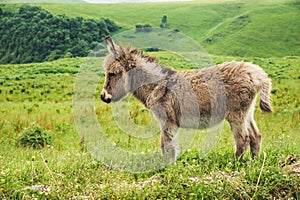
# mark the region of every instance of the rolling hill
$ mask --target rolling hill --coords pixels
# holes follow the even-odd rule
[[[296,56],[300,56],[300,25],[299,27],[300,16],[299,11],[300,5],[297,1],[283,0],[271,1],[267,0],[261,1],[245,1],[241,2],[231,1],[220,1],[218,0],[210,2],[206,1],[199,1],[164,3],[131,3],[109,4],[69,3],[34,3],[34,5],[38,5],[56,15],[60,14],[64,14],[71,17],[99,18],[104,17],[110,18],[123,28],[123,30],[134,29],[136,24],[150,24],[154,27],[159,27],[163,15],[167,15],[168,19],[168,24],[171,29],[177,29],[200,43],[209,53],[217,55],[248,57],[275,57]],[[6,5],[6,7],[14,7],[17,5]]]
[[[203,45],[206,50],[211,54],[235,56],[270,57],[300,56],[300,25],[299,27],[300,16],[299,12],[300,4],[295,1],[260,1],[259,3],[254,1],[249,1],[245,3],[229,2],[221,3],[217,1],[216,3],[203,3],[199,1],[193,2],[159,3],[138,3],[132,4],[128,3],[120,4],[73,4],[71,7],[67,4],[38,4],[54,14],[65,14],[71,16],[79,16],[95,18],[103,17],[107,17],[113,20],[125,29],[133,29],[137,23],[150,24],[155,27],[159,27],[162,15],[167,15],[169,25],[171,29],[178,29],[183,33],[191,37]]]

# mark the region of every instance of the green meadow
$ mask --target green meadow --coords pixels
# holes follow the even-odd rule
[[[166,3],[132,3],[110,4],[62,3],[33,3],[56,15],[63,14],[72,17],[97,18],[106,17],[113,20],[121,27],[122,31],[134,29],[136,24],[149,24],[153,27],[160,27],[162,15],[167,15],[169,28],[178,30],[199,43],[210,55],[215,64],[232,60],[244,60],[260,65],[269,75],[273,82],[272,97],[273,114],[265,114],[257,107],[254,115],[263,138],[261,158],[253,161],[248,151],[243,160],[234,160],[235,146],[228,123],[225,122],[220,135],[211,151],[205,157],[199,152],[204,145],[203,140],[208,134],[204,131],[196,131],[195,137],[186,152],[181,155],[176,162],[162,169],[140,173],[132,173],[117,169],[92,157],[75,126],[73,97],[76,78],[80,70],[84,70],[91,60],[87,58],[69,58],[40,63],[0,65],[0,199],[220,199],[300,199],[300,135],[300,86],[300,27],[299,2],[283,0],[273,1],[201,1]],[[95,90],[95,105],[93,109],[102,131],[109,141],[119,147],[139,154],[160,149],[159,131],[149,138],[143,139],[132,137],[119,127],[113,114],[113,106],[101,102],[100,97],[104,76],[101,66],[103,58],[98,58],[95,64],[96,68],[97,86]],[[36,149],[29,146],[24,147],[18,143],[26,130],[35,124],[46,130],[51,140],[49,144],[42,140],[42,147]],[[130,96],[128,96],[130,120],[140,126],[155,124],[151,113]],[[148,53],[158,57],[161,63],[181,70],[191,68],[184,59],[170,52],[160,51]],[[4,4],[3,9],[17,9],[21,4]],[[37,138],[33,136],[28,139],[36,142]]]
[[[168,20],[169,28],[178,30],[200,43],[211,54],[245,57],[245,56],[269,58],[270,57],[283,57],[289,55],[300,55],[300,43],[299,26],[298,21],[300,21],[299,8],[297,1],[252,1],[252,0],[240,2],[236,1],[225,1],[225,3],[219,3],[222,1],[216,1],[199,1],[168,3],[152,3],[134,4],[130,3],[118,4],[98,4],[94,5],[88,4],[72,4],[72,9],[68,9],[71,4],[37,4],[50,11],[55,14],[65,14],[72,17],[81,16],[89,18],[94,18],[107,17],[115,21],[125,29],[134,29],[136,24],[150,24],[154,27],[160,27],[162,15],[168,15]]]

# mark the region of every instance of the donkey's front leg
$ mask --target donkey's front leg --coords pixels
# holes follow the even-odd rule
[[[176,161],[177,155],[178,155],[177,142],[177,135],[178,127],[172,123],[168,122],[166,122],[162,128],[161,139],[161,149],[165,159],[166,159],[167,162],[171,162]]]
[[[161,104],[155,104],[150,108],[158,121],[160,125],[161,131],[161,148],[165,161],[168,163],[175,161],[178,153],[177,150],[177,135],[178,127],[175,121],[176,116],[173,111],[173,109],[168,109],[160,103]]]

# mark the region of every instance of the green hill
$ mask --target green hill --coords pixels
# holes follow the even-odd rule
[[[80,16],[93,18],[106,17],[110,18],[125,29],[133,29],[136,24],[150,24],[154,27],[159,27],[163,15],[167,15],[170,29],[177,29],[201,43],[209,53],[213,54],[231,56],[272,57],[281,57],[293,55],[300,56],[300,25],[299,27],[300,16],[299,12],[300,6],[299,2],[286,0],[274,1],[265,0],[263,1],[246,1],[242,3],[227,1],[221,3],[218,1],[207,3],[201,1],[166,3],[133,3],[111,4],[71,4],[63,4],[49,3],[37,4],[55,14],[65,14],[72,17]]]
[[[214,0],[215,1],[197,0],[199,1],[163,3],[131,3],[109,4],[69,3],[33,3],[49,11],[55,15],[62,14],[72,17],[80,17],[100,19],[101,17],[110,18],[124,29],[134,29],[136,24],[150,24],[154,27],[159,27],[163,15],[168,16],[168,26],[172,29],[176,29],[198,41],[209,53],[217,55],[248,57],[275,57],[296,56],[300,56],[300,28],[299,24],[300,18],[300,5],[298,1],[290,0],[280,0],[272,1],[268,0],[258,1],[252,0],[242,2]],[[6,4],[6,9],[14,8],[20,4]]]
[[[247,11],[231,19],[224,21],[224,23],[212,30],[207,36],[210,40],[206,40],[207,44],[203,45],[209,50],[217,54],[221,54],[237,56],[247,56],[270,57],[279,57],[287,55],[300,55],[300,35],[299,33],[300,29],[299,22],[300,20],[299,5],[294,4],[270,4]]]

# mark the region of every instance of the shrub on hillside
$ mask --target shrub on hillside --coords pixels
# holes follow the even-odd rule
[[[140,25],[142,24],[137,24],[136,27],[136,32],[151,32],[152,30],[152,26],[150,24]]]

